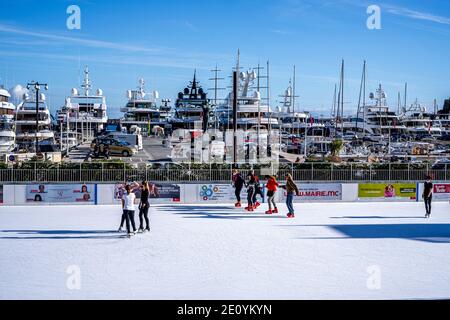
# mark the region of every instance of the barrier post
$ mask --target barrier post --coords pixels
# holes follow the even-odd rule
[[[79,182],[83,181],[82,180],[82,166],[80,162],[79,167]]]
[[[101,176],[101,180],[103,183],[105,179],[104,178],[104,164],[102,161],[101,166],[101,174],[102,178]]]
[[[408,181],[411,181],[410,172],[410,164],[408,161],[408,170],[407,168],[408,172]]]
[[[389,175],[389,179],[387,180],[391,181],[391,164],[389,161],[389,168],[388,166]]]
[[[314,181],[314,164],[312,161],[311,166],[311,180]]]
[[[36,162],[34,162],[34,181],[37,182],[37,169]]]
[[[331,179],[329,180],[334,181],[334,173],[333,175],[334,171],[334,165],[335,164],[331,163],[331,167],[330,176]]]
[[[448,175],[447,177],[448,173],[448,165],[449,164],[445,163],[445,181],[449,180],[448,179]]]
[[[369,167],[369,174],[370,178],[369,176],[369,181],[372,181],[373,172],[372,169],[372,165],[370,162]]]
[[[351,176],[350,181],[353,181],[353,163],[350,163],[350,170]]]

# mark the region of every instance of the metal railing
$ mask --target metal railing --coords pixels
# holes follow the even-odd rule
[[[155,182],[194,183],[216,182],[221,183],[230,183],[232,174],[231,168],[219,169],[211,167],[207,169],[203,168],[199,169],[186,168],[174,169],[164,167],[156,169],[150,167],[132,168],[125,167],[112,169],[102,166],[98,168],[85,168],[81,165],[77,168],[59,168],[61,167],[42,169],[38,168],[20,169],[13,168],[5,169],[0,169],[0,184],[47,183],[112,183],[128,181],[141,181],[145,180]],[[408,169],[398,169],[394,165],[380,168],[371,166],[365,167],[354,165],[342,167],[332,165],[326,168],[313,164],[307,168],[297,168],[293,166],[277,168],[255,168],[255,173],[262,178],[269,175],[274,175],[282,179],[289,173],[293,175],[294,180],[302,182],[342,182],[375,181],[421,181],[428,175],[432,176],[434,180],[441,181],[450,180],[450,166],[437,170],[428,167],[422,168],[413,168],[408,165]],[[240,170],[243,176],[247,175],[251,168]]]

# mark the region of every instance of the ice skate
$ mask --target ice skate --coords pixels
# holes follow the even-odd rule
[[[267,215],[272,215],[273,213],[273,211],[271,210],[269,210],[264,213]]]
[[[253,212],[254,211],[253,207],[249,207],[251,206],[245,208],[245,210],[249,212]]]
[[[235,205],[236,208],[241,208],[242,206],[240,202],[237,202]]]
[[[279,213],[278,208],[275,208],[272,213],[277,214]]]

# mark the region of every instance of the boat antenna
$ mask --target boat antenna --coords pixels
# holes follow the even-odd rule
[[[358,132],[359,124],[359,117],[363,110],[362,109],[363,107],[361,103],[361,100],[365,100],[365,92],[366,72],[366,61],[364,60],[362,77],[361,80],[359,96],[358,103],[358,108],[356,120],[356,129]]]
[[[209,79],[210,81],[214,81],[214,88],[210,88],[208,89],[209,91],[214,90],[214,103],[217,107],[218,93],[218,91],[221,90],[225,90],[225,88],[219,88],[218,85],[218,81],[220,80],[224,80],[224,78],[220,78],[219,76],[219,72],[223,71],[219,69],[218,68],[217,62],[215,68],[216,69],[214,69],[210,71],[214,73],[214,77]]]
[[[84,72],[84,80],[82,85],[81,86],[85,91],[85,96],[88,96],[91,88],[91,83],[89,77],[89,71],[88,66],[86,66]]]

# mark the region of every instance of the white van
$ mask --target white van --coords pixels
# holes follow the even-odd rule
[[[129,134],[118,132],[112,132],[107,135],[108,138],[113,138],[119,140],[124,141],[128,143],[138,151],[143,150],[143,144],[142,135],[138,134]]]

